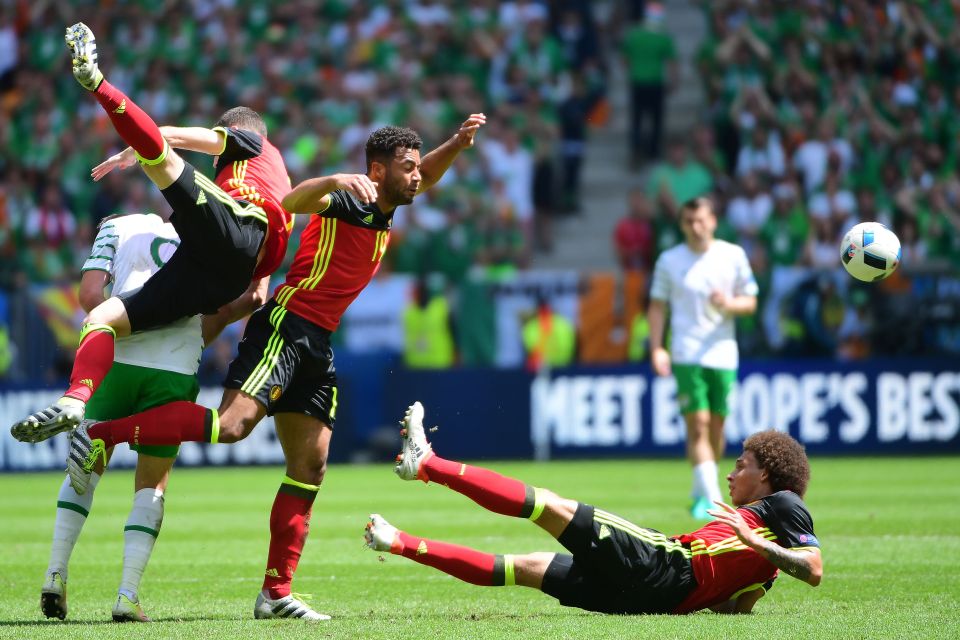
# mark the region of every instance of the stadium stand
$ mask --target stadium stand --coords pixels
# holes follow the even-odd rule
[[[477,154],[465,154],[437,190],[397,214],[387,270],[396,274],[442,274],[455,321],[458,351],[470,362],[493,363],[490,330],[489,296],[480,290],[509,282],[531,266],[612,265],[624,264],[644,282],[655,255],[613,257],[613,224],[596,224],[606,237],[598,244],[579,232],[611,211],[594,211],[591,164],[611,141],[626,142],[625,117],[608,112],[628,90],[620,43],[635,27],[632,16],[656,16],[656,27],[676,39],[681,82],[689,82],[695,65],[705,98],[666,117],[698,122],[686,136],[666,136],[662,157],[645,157],[630,176],[651,203],[650,240],[630,244],[657,252],[679,240],[672,201],[710,191],[724,214],[720,235],[745,245],[763,289],[761,314],[747,321],[744,354],[820,354],[844,358],[897,353],[926,354],[958,349],[956,296],[939,296],[960,264],[960,181],[955,177],[960,135],[950,115],[960,102],[957,14],[951,2],[875,4],[864,0],[780,3],[728,0],[699,3],[707,35],[691,60],[673,19],[695,3],[403,0],[261,3],[246,0],[179,1],[163,3],[115,2],[109,14],[90,12],[91,27],[112,45],[111,77],[161,123],[209,124],[228,106],[244,103],[264,113],[295,182],[309,175],[360,167],[367,132],[385,123],[409,124],[432,146],[468,113],[482,108],[491,117]],[[88,179],[90,167],[119,148],[96,106],[76,101],[62,53],[62,27],[73,21],[77,4],[18,2],[0,6],[0,325],[11,336],[0,377],[35,380],[55,376],[72,355],[57,331],[83,316],[69,292],[98,220],[117,211],[162,210],[168,205],[133,171],[94,184]],[[855,286],[837,266],[838,238],[850,223],[869,218],[891,224],[904,242],[904,266],[892,279],[871,288]],[[932,328],[909,340],[897,339],[907,326]],[[625,213],[629,184],[611,196]],[[209,350],[207,358],[225,360],[224,350]],[[611,358],[627,359],[626,345]]]

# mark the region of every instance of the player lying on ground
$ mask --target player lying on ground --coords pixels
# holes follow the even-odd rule
[[[265,124],[257,113],[243,106],[228,110],[213,129],[165,127],[162,131],[133,101],[107,82],[99,69],[93,33],[81,22],[67,29],[66,42],[71,52],[73,75],[98,100],[122,139],[132,147],[93,170],[97,179],[113,168],[132,165],[135,158],[172,207],[171,221],[182,241],[178,252],[138,292],[111,297],[91,311],[85,321],[68,389],[57,403],[15,424],[10,432],[20,441],[38,441],[75,427],[83,419],[85,405],[113,364],[114,339],[201,313],[211,314],[238,297],[255,281],[272,273],[283,259],[293,218],[280,205],[281,198],[290,190],[290,182],[280,153],[267,141]],[[215,178],[212,182],[171,150],[171,146],[214,155]]]
[[[246,438],[265,415],[274,415],[277,433],[286,458],[286,473],[279,490],[270,517],[271,541],[263,587],[254,607],[256,618],[299,617],[314,620],[327,619],[291,594],[291,583],[305,541],[312,506],[324,476],[337,405],[337,384],[330,338],[345,310],[375,275],[388,245],[394,211],[437,182],[462,150],[472,147],[476,131],[486,122],[483,114],[472,114],[454,135],[420,160],[421,138],[409,128],[384,127],[371,134],[366,145],[367,174],[339,174],[306,180],[284,197],[283,206],[292,212],[312,212],[285,283],[276,289],[273,298],[252,316],[226,378],[224,394],[218,412],[189,402],[176,402],[122,419],[92,424],[84,421],[72,434],[68,470],[79,493],[89,484],[92,467],[104,448],[122,442],[145,444],[175,444],[190,441],[231,443]]]
[[[193,317],[117,340],[113,367],[87,405],[87,414],[100,419],[119,417],[176,400],[195,401],[199,388],[196,375],[202,347],[217,335],[231,316],[250,313],[266,298],[267,279],[263,279],[258,289],[252,288],[216,316]],[[108,219],[100,226],[90,254],[82,268],[79,298],[86,312],[103,302],[105,289],[111,282],[113,295],[122,295],[138,289],[173,256],[180,241],[172,225],[155,215],[132,214]],[[112,613],[114,621],[148,622],[139,600],[139,585],[162,525],[167,480],[179,450],[177,446],[130,446],[138,452],[134,483],[133,505],[124,528],[124,548],[122,576]],[[70,556],[93,504],[93,494],[106,465],[100,460],[92,475],[88,491],[82,496],[73,489],[67,476],[60,487],[49,563],[41,591],[40,605],[44,616],[65,619],[68,610],[66,589]]]
[[[402,479],[441,483],[497,514],[530,519],[558,540],[571,554],[543,552],[515,555],[494,555],[443,542],[416,537],[391,526],[379,514],[372,514],[364,535],[369,548],[402,556],[438,569],[464,581],[483,586],[528,586],[557,598],[564,605],[613,614],[684,613],[706,608],[725,613],[748,613],[769,588],[780,569],[815,587],[822,578],[822,560],[811,517],[802,500],[809,478],[809,465],[802,446],[788,435],[770,430],[748,437],[734,469],[727,477],[734,508],[720,502],[711,514],[717,519],[691,533],[669,537],[655,530],[641,527],[613,514],[497,474],[489,470],[444,459],[434,454],[423,432],[423,407],[417,402],[408,409],[404,419],[404,445],[395,471]]]

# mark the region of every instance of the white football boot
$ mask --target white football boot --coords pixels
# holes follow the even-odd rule
[[[401,434],[403,441],[401,452],[397,457],[397,463],[395,467],[395,472],[402,480],[415,480],[419,478],[419,471],[422,463],[432,455],[432,448],[426,438],[423,425],[424,409],[421,403],[418,401],[408,407],[401,423],[402,427]]]
[[[364,538],[367,546],[376,551],[380,551],[389,552],[396,541],[398,533],[397,528],[391,525],[379,514],[371,514],[364,531]]]
[[[47,574],[41,590],[40,606],[42,613],[48,618],[57,618],[61,620],[65,620],[67,613],[67,605],[66,582],[59,571],[55,571]]]
[[[316,611],[302,600],[306,596],[292,593],[280,599],[270,599],[262,590],[256,600],[254,611],[254,618],[259,619],[282,618],[296,618],[316,622],[330,620],[330,616]]]
[[[67,472],[70,478],[71,485],[78,495],[84,495],[89,488],[93,470],[98,458],[102,458],[105,465],[107,461],[104,441],[100,439],[90,439],[87,428],[97,422],[93,420],[85,420],[71,433],[67,461]]]
[[[145,613],[137,597],[132,599],[121,593],[118,596],[112,610],[112,617],[115,622],[152,622]]]
[[[88,26],[80,22],[66,28],[65,40],[71,54],[72,70],[75,79],[87,90],[94,91],[103,79],[103,75],[99,70],[97,61],[98,57],[94,35]]]
[[[74,428],[83,420],[85,411],[85,403],[74,398],[62,397],[54,404],[31,415],[12,426],[11,435],[18,441],[28,443],[35,443],[44,441],[57,434]]]

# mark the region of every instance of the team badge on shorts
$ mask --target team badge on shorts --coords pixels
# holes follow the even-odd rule
[[[274,402],[279,399],[282,393],[282,387],[279,385],[274,385],[271,389],[269,395],[270,401]]]
[[[685,394],[677,394],[677,403],[681,409],[685,409],[689,405],[691,400],[689,395]]]

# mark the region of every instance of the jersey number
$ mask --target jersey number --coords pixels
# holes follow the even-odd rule
[[[167,259],[163,257],[160,252],[161,247],[166,244],[171,244],[175,250],[180,244],[178,240],[157,237],[152,241],[150,249],[151,256],[157,266],[162,268],[174,251],[170,251],[167,255]]]

